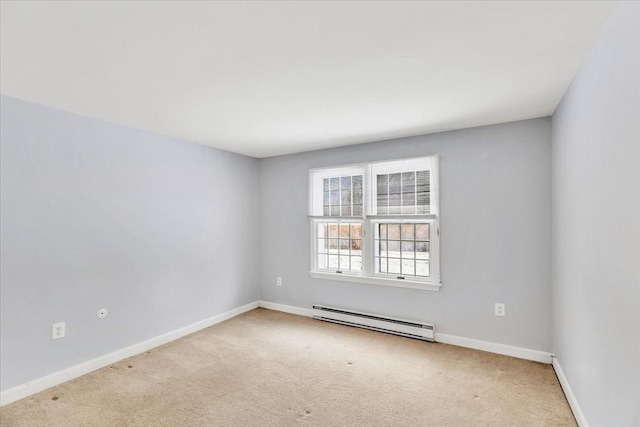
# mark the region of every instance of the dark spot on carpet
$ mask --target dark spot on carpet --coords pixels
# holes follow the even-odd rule
[[[133,365],[128,365],[128,368],[133,368]]]
[[[311,413],[311,411],[309,410],[305,410],[306,415],[310,415]]]
[[[59,397],[58,396],[54,396],[50,399],[54,401],[55,401],[59,399]]]
[[[352,364],[353,366],[353,362],[347,362],[347,364],[351,366]]]

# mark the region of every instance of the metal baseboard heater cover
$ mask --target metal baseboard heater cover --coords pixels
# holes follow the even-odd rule
[[[317,305],[312,305],[312,317],[316,319],[345,325],[363,328],[386,333],[433,342],[435,329],[433,324],[420,323],[399,319],[385,317],[335,308]]]

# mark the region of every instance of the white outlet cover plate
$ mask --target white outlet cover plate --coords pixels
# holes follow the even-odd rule
[[[56,323],[52,324],[51,335],[51,339],[54,340],[64,338],[65,334],[65,322],[58,322],[60,323]]]

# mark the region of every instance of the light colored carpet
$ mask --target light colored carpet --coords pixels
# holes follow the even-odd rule
[[[286,426],[290,425],[343,426],[554,426],[576,425],[551,366],[443,344],[429,343],[315,320],[263,309],[257,309],[154,350],[123,361],[0,409],[0,426]]]

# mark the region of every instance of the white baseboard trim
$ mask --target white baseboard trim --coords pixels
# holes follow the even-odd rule
[[[557,358],[553,357],[552,365],[555,371],[557,377],[566,397],[577,423],[579,427],[589,427],[585,417],[568,381],[568,380],[563,371]]]
[[[139,354],[216,324],[224,321],[243,313],[259,307],[260,303],[256,301],[242,306],[203,320],[167,333],[113,352],[31,381],[0,392],[0,406],[3,406],[94,371],[135,355]]]
[[[0,392],[0,406],[6,405],[109,365],[152,349],[259,307],[307,317],[311,317],[311,309],[263,301],[256,301],[184,327],[99,357]],[[435,341],[534,361],[545,363],[552,363],[552,354],[540,351],[456,336],[445,334],[435,333]],[[586,427],[587,424],[568,383],[556,359],[553,359],[553,366],[580,427]]]
[[[277,311],[309,317],[311,317],[311,309],[309,309],[293,306],[275,303],[264,301],[260,301],[259,304],[260,307]]]
[[[445,334],[435,332],[435,341],[437,342],[475,349],[498,354],[539,362],[548,364],[552,364],[552,354],[546,352],[485,341]],[[310,317],[311,317],[311,309],[303,308],[264,301],[260,301],[260,307],[273,310]]]
[[[548,364],[552,364],[552,353],[536,350],[497,343],[462,337],[435,332],[435,341],[437,342],[489,352],[538,362]]]

